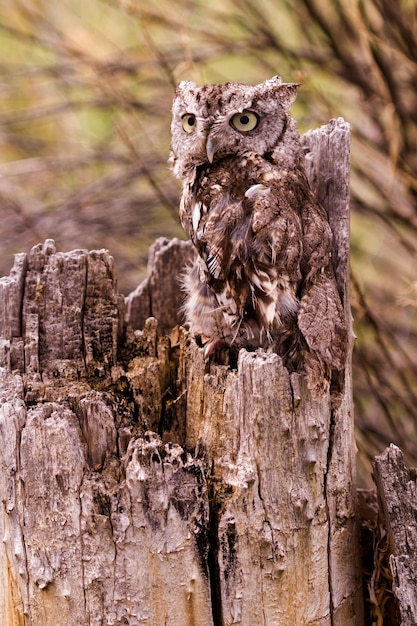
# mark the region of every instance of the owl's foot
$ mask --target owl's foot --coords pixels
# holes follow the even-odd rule
[[[214,339],[205,344],[204,351],[204,358],[207,359],[215,352],[221,349],[226,345],[223,339]]]

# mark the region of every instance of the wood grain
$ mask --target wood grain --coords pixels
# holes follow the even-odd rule
[[[411,626],[417,623],[417,589],[416,585],[417,575],[417,503],[416,476],[415,470],[411,471],[406,467],[403,454],[399,448],[392,443],[382,454],[374,458],[373,467],[375,480],[387,531],[389,536],[391,553],[389,562],[393,580],[393,590],[398,600],[402,626]]]

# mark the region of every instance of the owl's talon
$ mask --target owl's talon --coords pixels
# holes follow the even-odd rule
[[[216,340],[211,341],[205,345],[204,350],[204,358],[207,359],[215,352],[220,349],[226,346],[223,340],[219,339],[214,339]]]

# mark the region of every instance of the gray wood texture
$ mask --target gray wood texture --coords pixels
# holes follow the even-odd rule
[[[383,453],[375,458],[373,462],[374,477],[390,543],[390,567],[393,579],[393,591],[398,601],[401,617],[401,626],[415,626],[417,622],[417,502],[416,471],[408,469],[405,464],[403,454],[399,448],[392,443]]]
[[[361,584],[358,554],[350,358],[336,398],[312,399],[302,375],[289,375],[276,354],[241,350],[236,367],[204,362],[203,353],[185,328],[178,327],[181,298],[177,274],[194,253],[187,242],[158,240],[151,249],[148,278],[126,301],[118,292],[113,260],[106,251],[59,253],[51,240],[17,257],[11,275],[0,280],[0,477],[2,542],[0,546],[0,622],[11,626],[134,625],[170,626],[285,625],[345,626],[362,624]],[[310,180],[329,212],[335,235],[335,266],[349,324],[348,283],[349,126],[341,119],[303,137]]]

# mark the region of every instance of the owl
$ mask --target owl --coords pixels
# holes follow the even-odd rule
[[[347,352],[347,329],[331,261],[332,235],[326,212],[316,200],[309,186],[303,165],[304,156],[295,122],[288,112],[299,88],[298,84],[284,83],[278,75],[255,86],[233,83],[198,86],[191,81],[181,82],[176,90],[172,112],[170,161],[175,175],[184,182],[180,207],[180,219],[197,252],[194,263],[186,270],[183,280],[186,295],[184,313],[192,333],[200,337],[207,358],[222,348],[255,350],[260,347],[276,351],[290,371],[305,371],[310,388],[319,396],[327,390],[332,370],[344,369]]]

